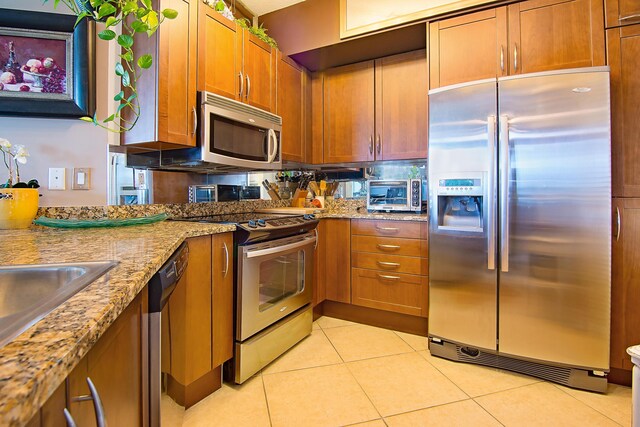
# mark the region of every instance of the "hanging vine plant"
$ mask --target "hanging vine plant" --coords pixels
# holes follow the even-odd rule
[[[52,1],[55,9],[61,2],[65,5],[77,16],[76,25],[85,18],[104,23],[107,28],[97,34],[100,39],[108,41],[115,40],[122,50],[119,55],[120,61],[115,64],[115,74],[121,79],[122,89],[114,96],[113,100],[119,103],[115,113],[104,119],[98,119],[97,114],[92,117],[81,117],[80,119],[110,131],[122,133],[131,130],[137,122],[140,115],[140,106],[138,100],[137,83],[143,71],[150,68],[153,64],[153,56],[148,53],[141,55],[135,61],[136,55],[134,49],[136,33],[146,33],[150,38],[165,19],[174,19],[178,16],[178,12],[172,9],[155,10],[151,0],[42,0],[46,3]],[[120,36],[113,30],[121,24],[121,30]],[[114,124],[116,128],[112,128],[109,124]]]

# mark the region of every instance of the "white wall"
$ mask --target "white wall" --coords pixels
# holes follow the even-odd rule
[[[76,119],[46,119],[30,117],[0,116],[0,137],[5,138],[15,144],[25,145],[31,155],[27,164],[21,167],[21,179],[26,180],[36,178],[42,184],[40,206],[62,206],[107,205],[107,159],[108,143],[117,143],[117,137],[102,129]],[[113,48],[109,48],[109,42],[97,40],[97,91],[98,117],[106,117],[105,110],[111,106],[107,102],[115,93],[112,74],[114,59],[108,60],[113,54]],[[6,8],[59,13],[70,13],[61,2],[57,10],[53,8],[53,0],[44,5],[42,0],[0,0],[0,8]],[[91,190],[71,190],[71,178],[73,167],[91,167]],[[66,167],[66,191],[51,191],[47,189],[49,167]],[[5,182],[4,165],[0,165],[0,181]]]

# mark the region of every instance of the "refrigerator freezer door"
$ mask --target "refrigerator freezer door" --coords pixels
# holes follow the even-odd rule
[[[497,283],[495,231],[495,194],[496,120],[497,108],[496,79],[434,90],[429,95],[430,109],[429,172],[429,202],[430,214],[429,237],[429,336],[488,350],[496,350],[497,324]]]
[[[605,68],[576,70],[570,73],[542,73],[519,78],[499,79],[499,111],[501,135],[500,165],[508,165],[506,192],[499,195],[507,204],[508,214],[501,223],[501,241],[502,255],[499,277],[499,350],[502,354],[592,369],[609,370],[611,207],[609,73]]]

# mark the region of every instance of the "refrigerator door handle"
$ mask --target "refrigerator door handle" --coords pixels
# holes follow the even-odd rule
[[[487,117],[487,125],[489,156],[489,172],[487,190],[487,251],[487,267],[490,271],[495,269],[496,237],[495,223],[496,205],[495,195],[496,177],[496,158],[495,154],[496,138],[496,115],[491,115]]]
[[[510,167],[509,160],[509,126],[508,121],[509,119],[507,115],[500,115],[500,134],[499,138],[501,147],[500,150],[500,160],[501,164],[500,171],[500,222],[501,244],[501,272],[509,272],[509,211],[508,207],[509,197],[509,171]]]

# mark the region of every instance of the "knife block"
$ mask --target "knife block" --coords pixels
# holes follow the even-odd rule
[[[292,197],[291,206],[294,207],[304,207],[305,205],[306,197],[309,191],[305,190],[297,189],[296,190]]]

